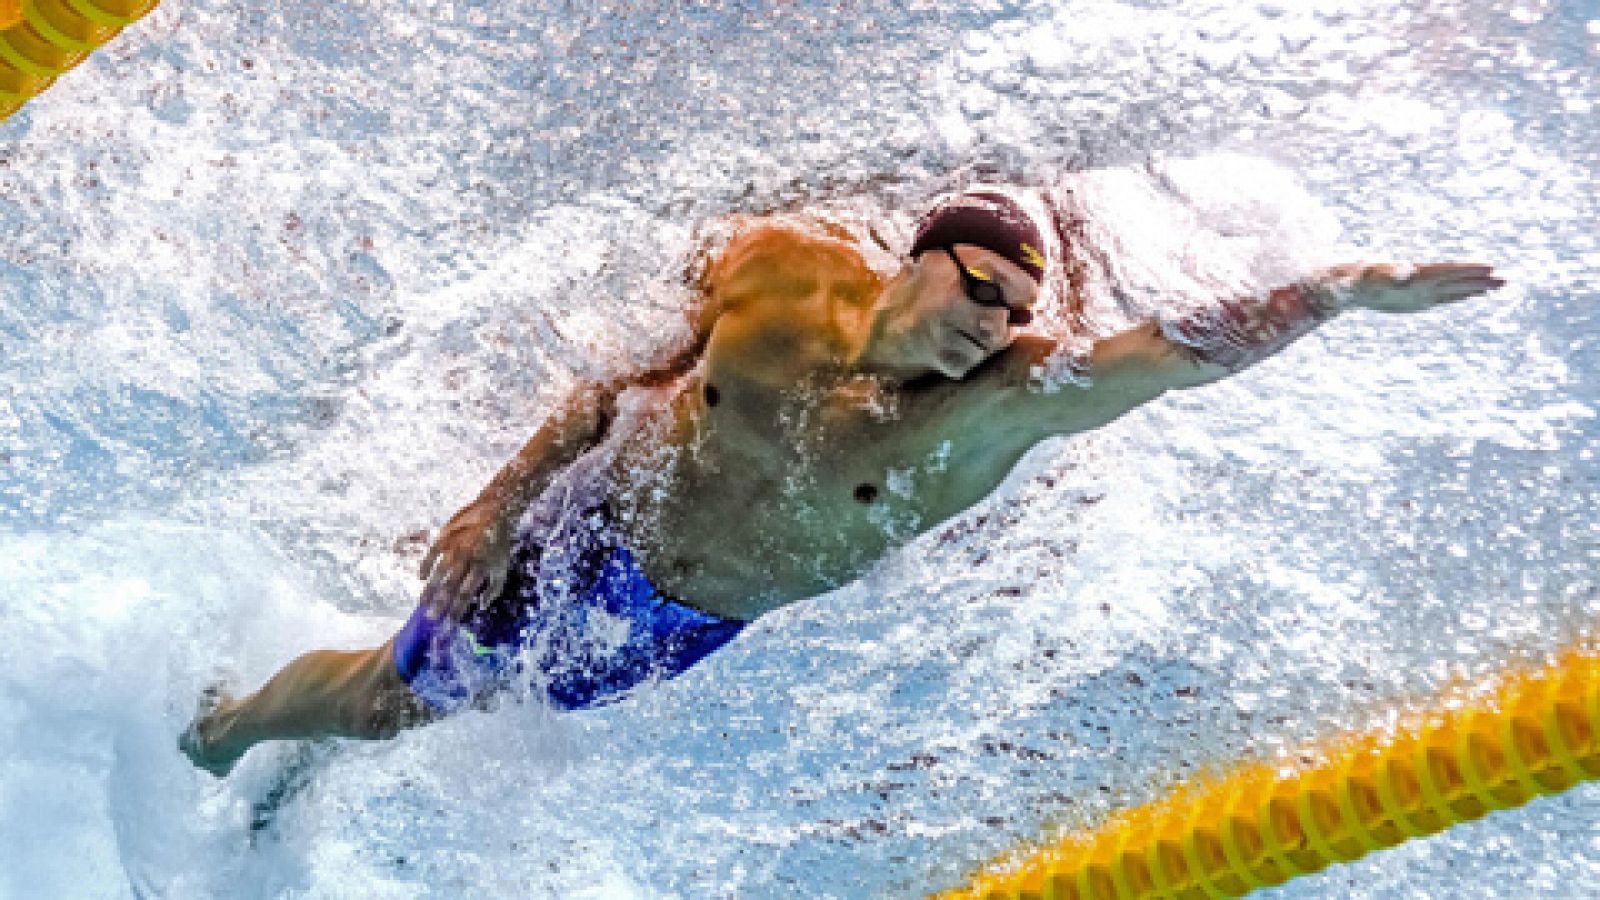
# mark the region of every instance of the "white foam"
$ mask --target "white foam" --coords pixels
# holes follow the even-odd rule
[[[1401,698],[1545,649],[1594,619],[1594,295],[1599,286],[1593,77],[1563,36],[1597,28],[1568,10],[1405,9],[1379,2],[969,5],[873,4],[846,18],[823,6],[603,5],[591,13],[516,0],[487,12],[474,4],[162,7],[0,128],[0,601],[0,896],[469,896],[842,896],[920,894],[1048,821],[1081,822],[1201,767],[1380,718]],[[1493,297],[1414,317],[1349,314],[1230,383],[1167,397],[1098,433],[1040,447],[992,502],[914,543],[861,582],[758,623],[699,668],[613,708],[559,718],[515,704],[332,756],[252,847],[247,820],[293,750],[263,748],[222,784],[189,769],[172,745],[200,687],[220,672],[253,686],[298,652],[381,641],[411,608],[425,539],[522,440],[573,378],[623,369],[684,339],[682,274],[699,224],[729,212],[830,204],[906,224],[918,201],[971,178],[1078,187],[1127,296],[1098,310],[1106,324],[1231,290],[1251,291],[1337,258],[1490,259],[1513,283]],[[1600,866],[1580,793],[1294,887],[1297,896],[1469,893],[1491,883],[1553,898]]]

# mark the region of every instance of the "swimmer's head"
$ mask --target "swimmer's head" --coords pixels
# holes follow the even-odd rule
[[[1012,344],[1017,327],[1028,324],[1039,295],[1044,268],[1038,228],[1016,202],[996,193],[977,192],[954,196],[939,203],[922,220],[913,243],[911,264],[887,287],[879,303],[873,336],[863,358],[887,370],[913,375],[934,372],[960,379]]]
[[[978,191],[954,195],[941,201],[926,213],[919,224],[910,254],[914,259],[926,252],[960,244],[968,244],[986,249],[1013,263],[1037,284],[1042,282],[1046,262],[1041,235],[1032,217],[1012,199],[996,192]]]

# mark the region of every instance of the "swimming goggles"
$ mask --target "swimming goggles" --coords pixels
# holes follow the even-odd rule
[[[957,256],[952,246],[947,245],[943,248],[959,271],[968,298],[973,302],[983,307],[1003,308],[1008,310],[1008,323],[1014,326],[1028,325],[1033,320],[1033,312],[1027,308],[1010,306],[1005,302],[1002,288],[996,283],[979,277],[965,266]]]

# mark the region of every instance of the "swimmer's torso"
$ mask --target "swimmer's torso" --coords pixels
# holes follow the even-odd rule
[[[963,417],[978,413],[953,403],[952,382],[890,395],[870,379],[822,380],[767,394],[709,377],[692,377],[624,446],[613,465],[611,502],[643,567],[656,585],[684,602],[719,615],[748,619],[785,604],[830,590],[857,577],[890,549],[978,502],[1004,478],[1032,440],[1007,440]]]
[[[842,585],[860,575],[890,549],[974,504],[992,491],[1043,432],[998,426],[993,409],[1027,386],[1014,376],[1016,346],[961,382],[936,377],[903,385],[853,371],[849,362],[866,338],[871,303],[882,284],[844,244],[773,230],[732,246],[710,274],[724,312],[715,324],[703,361],[624,444],[613,466],[611,503],[645,571],[662,590],[711,613],[745,619]]]

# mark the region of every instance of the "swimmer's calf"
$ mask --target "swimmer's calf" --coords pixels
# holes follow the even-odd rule
[[[405,728],[425,723],[435,716],[396,674],[390,641],[376,648],[354,652],[314,651],[294,659],[244,702],[234,700],[218,685],[205,690],[197,716],[179,737],[179,749],[198,767],[220,778],[228,774],[247,750],[262,740],[337,737],[364,739],[390,738]]]

